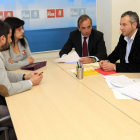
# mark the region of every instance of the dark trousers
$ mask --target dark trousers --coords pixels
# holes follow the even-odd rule
[[[0,127],[9,127],[8,131],[9,135],[9,139],[12,140],[17,140],[15,132],[13,126],[11,119],[2,123],[0,123]],[[0,119],[10,114],[9,113],[7,106],[1,105],[0,106]],[[0,134],[0,140],[5,140],[4,135],[4,133]]]

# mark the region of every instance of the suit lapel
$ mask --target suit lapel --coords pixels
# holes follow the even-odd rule
[[[123,38],[123,40],[121,50],[121,54],[123,55],[119,56],[122,58],[120,58],[123,63],[125,63],[125,57],[126,53],[127,43],[124,39],[124,35]]]
[[[88,47],[89,56],[92,49],[92,41],[93,43],[92,39],[94,38],[93,29],[92,30],[91,35],[89,36]]]
[[[78,51],[77,49],[79,55],[80,55],[81,58],[82,56],[82,45],[81,32],[79,32],[77,38],[77,43],[78,49],[77,47]]]
[[[130,54],[130,56],[132,52],[135,47],[136,45],[137,47],[136,43],[137,45],[137,41],[139,37],[139,30],[138,30],[135,37],[131,48]]]

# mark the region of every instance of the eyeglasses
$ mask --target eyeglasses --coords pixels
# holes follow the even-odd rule
[[[22,28],[15,28],[15,29],[20,31],[25,29],[23,28],[25,27],[20,27]]]

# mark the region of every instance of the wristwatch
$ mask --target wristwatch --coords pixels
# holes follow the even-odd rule
[[[22,80],[25,80],[25,75],[27,74],[23,74]]]
[[[96,62],[96,58],[93,57],[92,59],[92,63],[95,63]]]

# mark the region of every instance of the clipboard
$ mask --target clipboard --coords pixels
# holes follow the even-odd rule
[[[26,70],[30,70],[34,71],[42,67],[46,66],[47,61],[42,61],[44,62],[37,62],[23,67],[20,69]]]

